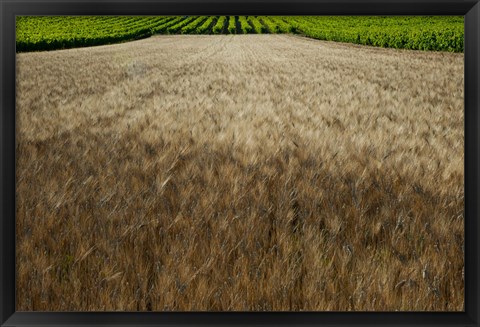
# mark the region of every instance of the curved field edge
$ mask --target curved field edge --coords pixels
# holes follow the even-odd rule
[[[390,17],[376,16],[195,16],[42,16],[20,16],[16,22],[16,48],[18,52],[53,50],[116,43],[149,37],[155,34],[224,34],[293,33],[316,39],[390,48],[433,51],[464,52],[464,22],[462,16],[394,16]]]

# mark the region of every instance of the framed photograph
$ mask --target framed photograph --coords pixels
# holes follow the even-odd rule
[[[434,325],[479,326],[478,225],[480,6],[477,1],[413,1],[217,1],[6,1],[0,2],[1,76],[0,317],[1,326],[163,326],[224,325],[352,326],[357,325],[420,326]]]

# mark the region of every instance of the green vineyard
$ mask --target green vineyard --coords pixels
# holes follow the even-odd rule
[[[144,38],[157,34],[250,34],[273,33],[291,33],[322,40],[344,42],[383,47],[436,51],[463,52],[464,44],[464,21],[462,16],[398,16],[394,17],[366,16],[34,16],[19,16],[16,21],[16,52],[51,50],[116,43]]]

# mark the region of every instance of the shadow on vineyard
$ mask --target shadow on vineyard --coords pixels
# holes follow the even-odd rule
[[[363,16],[348,17],[340,16],[146,16],[44,16],[23,16],[16,19],[16,48],[18,52],[50,50],[109,44],[145,38],[157,34],[251,34],[274,33],[293,33],[316,39],[360,44],[381,47],[436,51],[463,52],[464,42],[464,25],[462,16],[419,16],[411,17],[407,16],[395,17]]]

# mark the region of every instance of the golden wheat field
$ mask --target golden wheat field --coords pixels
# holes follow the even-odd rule
[[[378,311],[463,311],[464,287],[463,54],[384,49],[314,40],[291,35],[251,35],[181,36],[159,36],[122,44],[58,51],[17,54],[17,218],[17,311]]]

